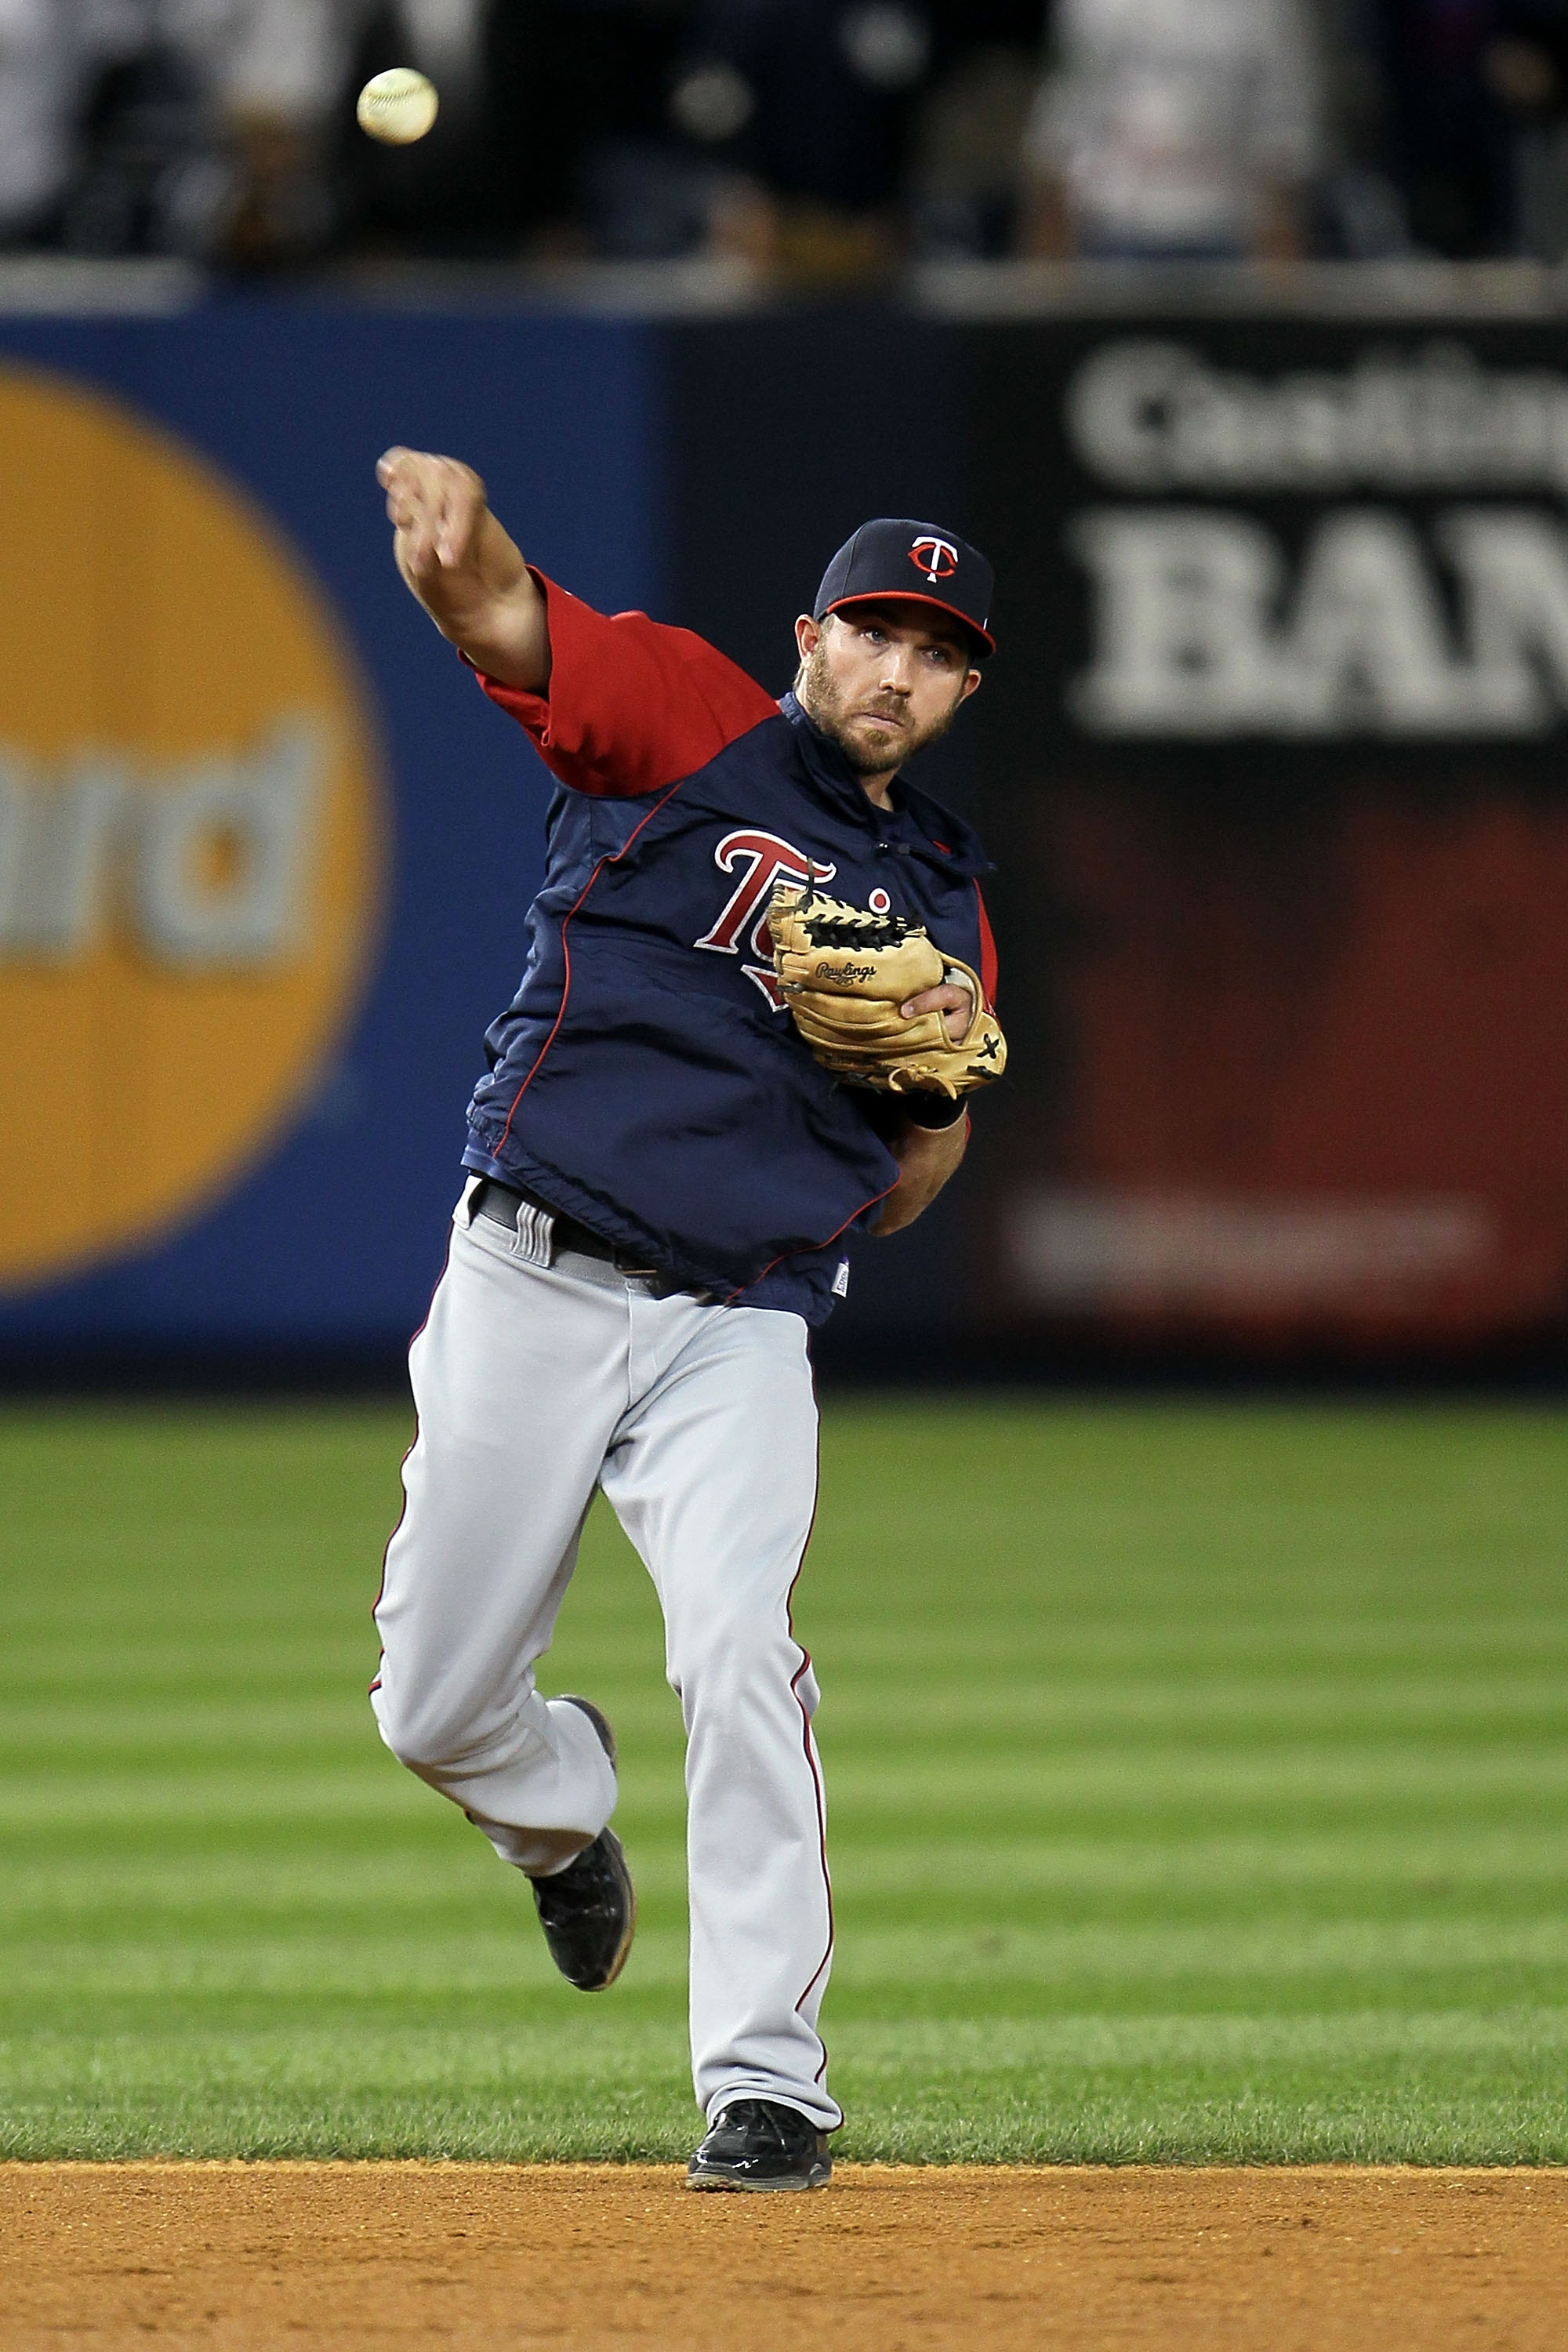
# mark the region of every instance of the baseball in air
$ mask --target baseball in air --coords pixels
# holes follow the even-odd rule
[[[357,122],[369,136],[384,143],[400,145],[416,142],[430,131],[438,110],[438,98],[435,87],[424,74],[411,68],[392,68],[374,76],[360,92],[356,107]]]

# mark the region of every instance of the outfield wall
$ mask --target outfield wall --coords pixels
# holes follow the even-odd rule
[[[788,682],[789,625],[830,549],[868,511],[912,512],[966,530],[996,556],[1002,657],[924,781],[978,821],[1002,868],[992,888],[1014,1060],[1006,1089],[981,1106],[966,1184],[897,1246],[863,1248],[825,1361],[930,1342],[931,1367],[1217,1356],[1245,1361],[1484,1360],[1556,1349],[1568,1292],[1568,824],[1560,754],[1568,689],[1568,372],[1552,323],[1117,312],[966,318],[895,310],[673,320],[252,298],[145,319],[0,319],[0,407],[9,477],[0,751],[0,1364],[184,1352],[390,1358],[418,1318],[437,1270],[482,1027],[510,992],[539,855],[543,773],[421,619],[393,574],[371,466],[395,438],[469,457],[539,562],[589,597],[699,626],[775,688]]]

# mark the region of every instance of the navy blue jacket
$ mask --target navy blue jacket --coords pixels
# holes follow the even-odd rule
[[[765,916],[774,882],[805,877],[808,858],[833,896],[921,919],[942,950],[974,967],[994,999],[995,965],[977,878],[989,866],[970,828],[901,782],[890,813],[875,808],[843,756],[787,695],[781,705],[702,639],[634,614],[605,616],[543,580],[553,660],[548,698],[479,679],[487,693],[521,722],[560,783],[548,809],[546,879],[529,913],[529,961],[513,1003],[487,1034],[489,1069],[471,1099],[466,1167],[521,1185],[637,1256],[732,1303],[786,1309],[820,1323],[843,1288],[849,1237],[873,1224],[900,1172],[879,1129],[889,1125],[881,1098],[836,1082],[801,1042],[774,982]]]

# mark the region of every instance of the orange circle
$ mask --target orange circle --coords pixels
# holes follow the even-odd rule
[[[359,1002],[382,899],[386,829],[375,728],[355,661],[322,594],[271,522],[204,457],[98,391],[11,365],[0,369],[0,433],[10,488],[0,620],[7,656],[0,678],[0,1288],[38,1284],[156,1236],[230,1188],[298,1108]]]

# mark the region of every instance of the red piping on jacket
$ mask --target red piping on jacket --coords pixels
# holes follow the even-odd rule
[[[997,955],[990,923],[978,880],[973,884],[976,898],[981,946],[981,980],[988,1011],[994,1012],[998,973]]]
[[[832,1245],[866,1210],[886,1199],[896,1190],[900,1178],[895,1182],[867,1200],[822,1242],[816,1244],[804,1244],[800,1250],[787,1250],[780,1253],[762,1269],[758,1276],[726,1297],[725,1305],[730,1305],[762,1282],[772,1270],[785,1258],[799,1255],[815,1254]]]
[[[550,1032],[512,1100],[500,1135],[491,1155],[498,1158],[507,1140],[515,1112],[556,1036],[566,1010],[571,982],[571,959],[566,928],[580,908],[605,864],[618,862],[626,856],[646,826],[679,788],[683,778],[670,787],[653,804],[619,850],[606,853],[596,861],[576,900],[562,919],[561,934],[565,968],[561,1003]]]

